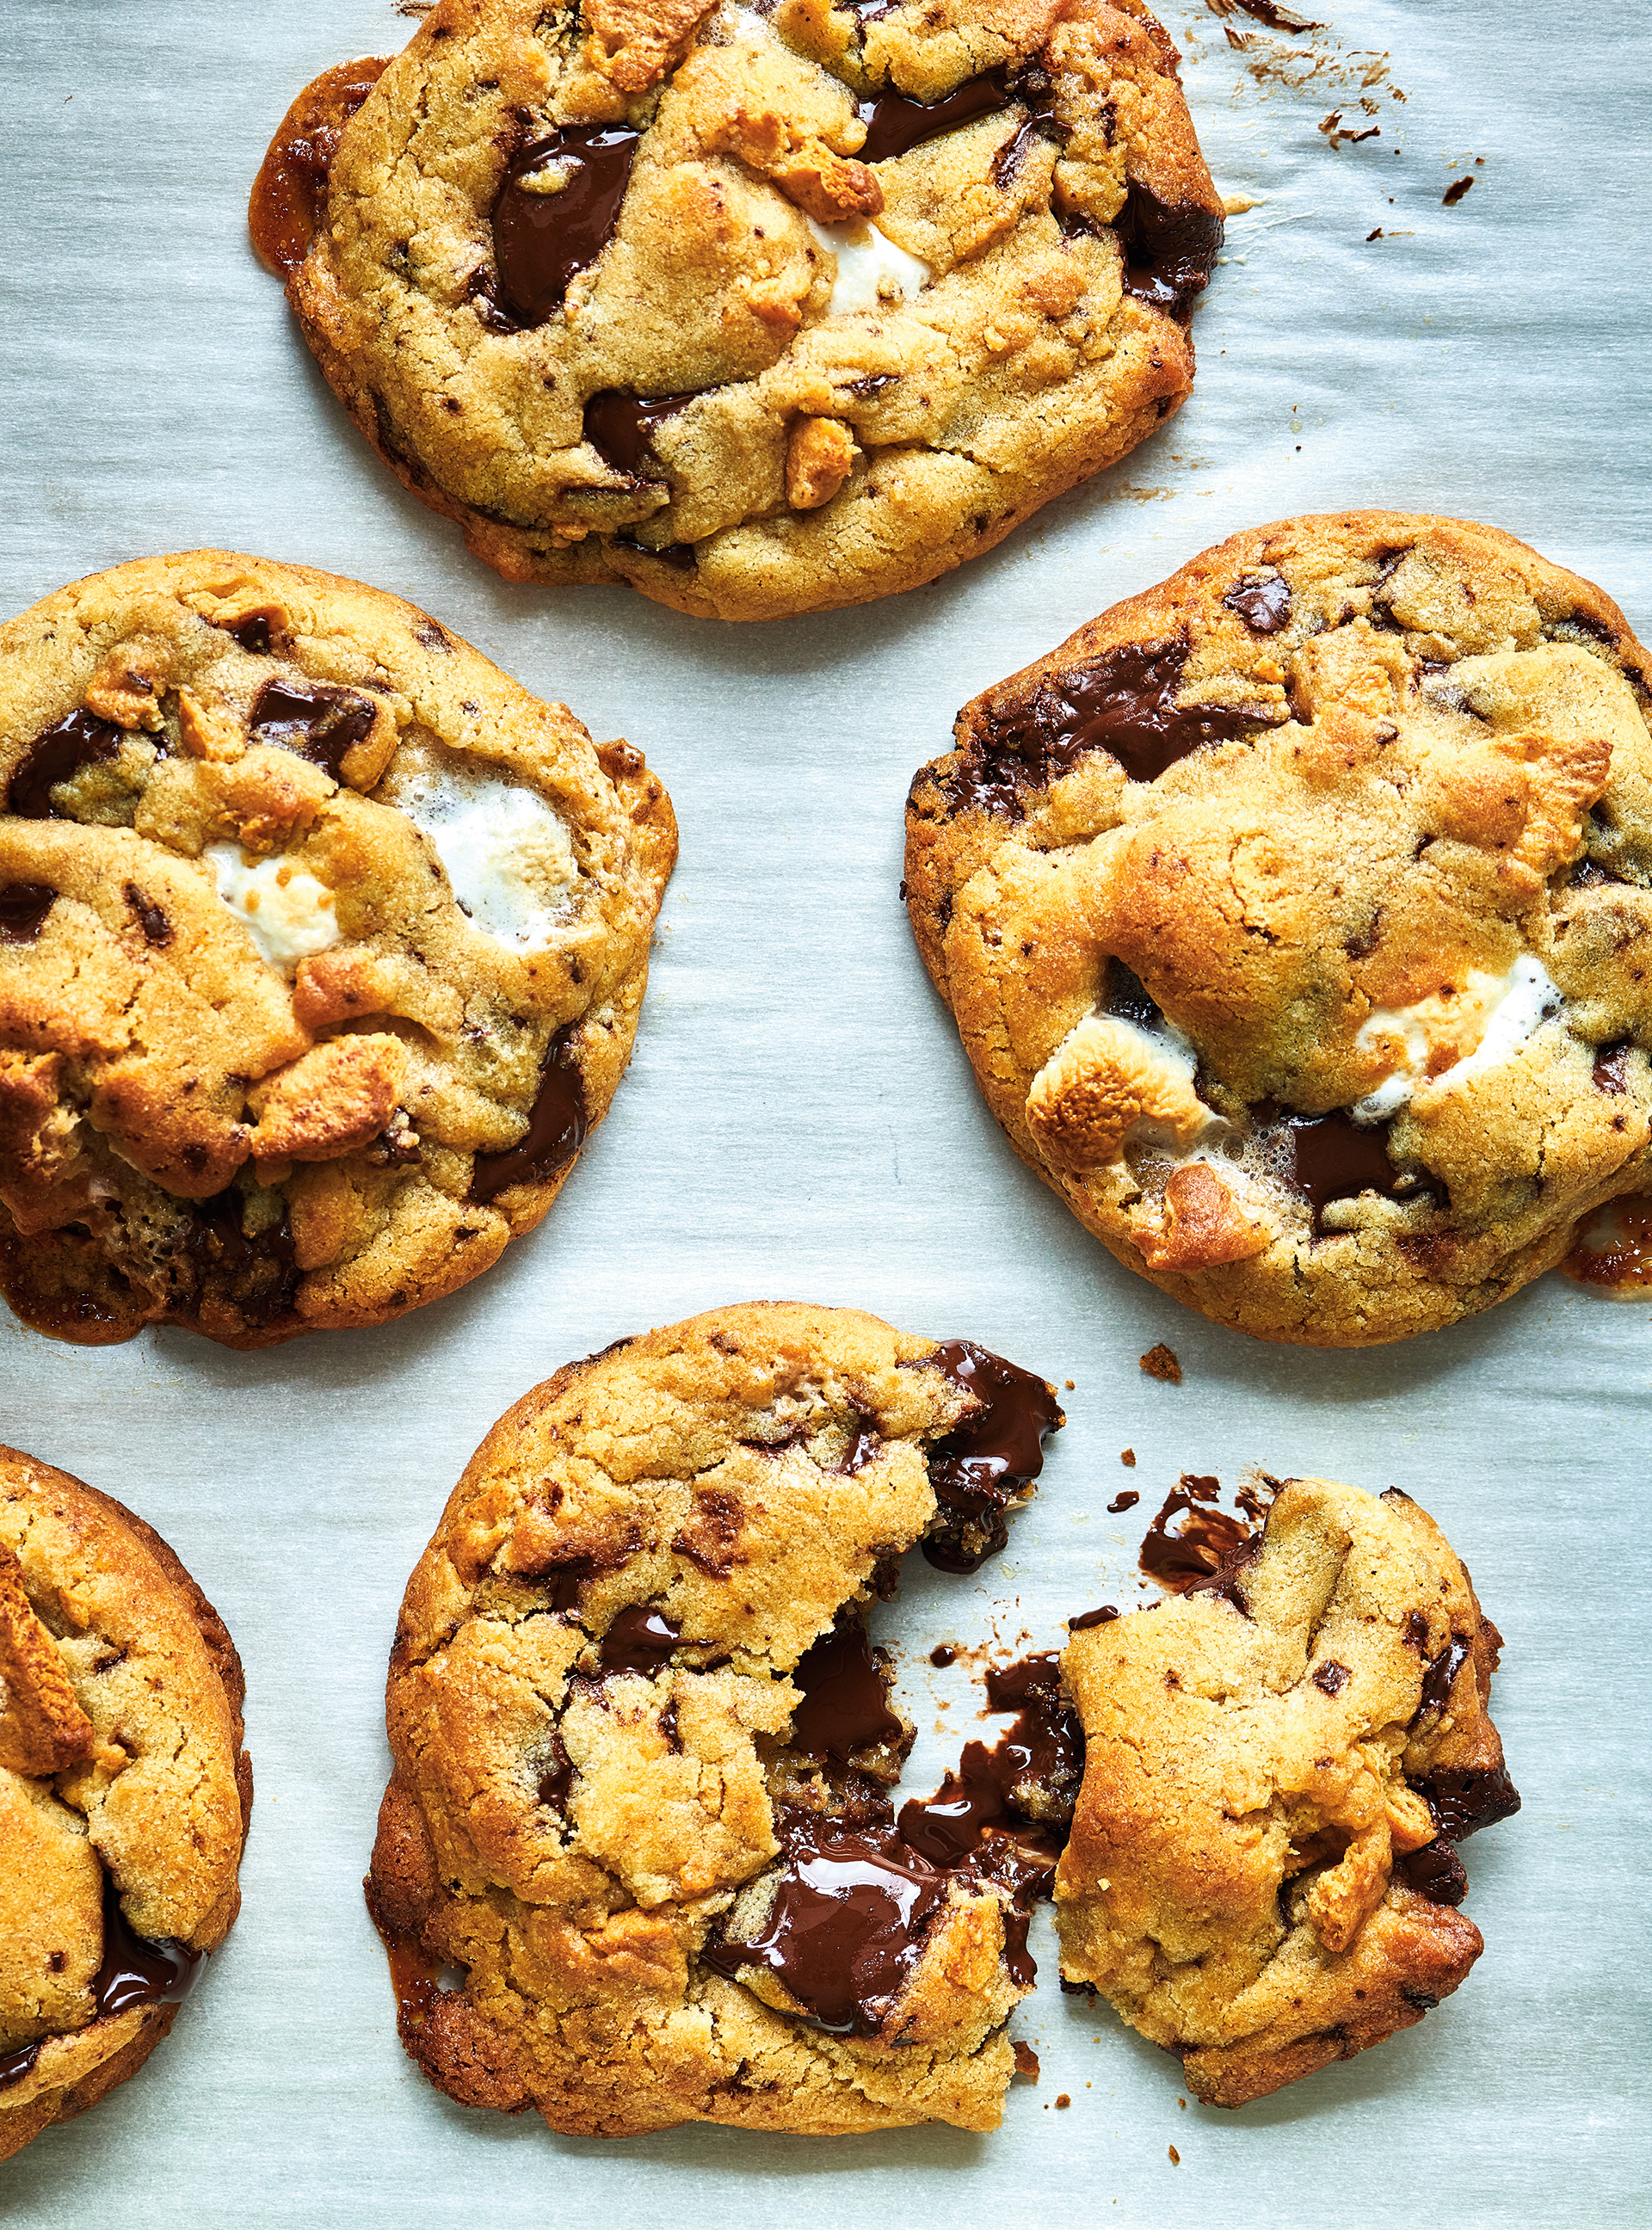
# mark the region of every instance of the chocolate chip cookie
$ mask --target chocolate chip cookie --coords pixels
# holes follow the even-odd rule
[[[0,1290],[27,1323],[69,1340],[102,1344],[171,1320],[246,1349],[314,1329],[380,1323],[468,1282],[544,1215],[624,1072],[646,982],[649,938],[676,848],[671,805],[639,753],[623,742],[597,746],[565,707],[539,701],[429,617],[390,596],[316,571],[214,551],[137,561],[53,595],[0,631]]]
[[[1085,1776],[1055,1889],[1064,1983],[1098,1990],[1141,2033],[1181,2055],[1187,2085],[1206,2102],[1236,2107],[1412,2025],[1462,1981],[1483,1947],[1480,1931],[1459,1909],[1468,1882],[1455,1845],[1520,1808],[1487,1707],[1501,1639],[1481,1611],[1467,1574],[1432,1519],[1397,1489],[1378,1498],[1333,1482],[1306,1479],[1282,1486],[1261,1532],[1179,1599],[1073,1634],[1062,1667],[1085,1730]]]
[[[964,708],[953,751],[919,772],[908,803],[906,893],[923,959],[955,1016],[985,1097],[1016,1150],[1125,1264],[1212,1319],[1265,1337],[1341,1347],[1438,1328],[1503,1299],[1563,1257],[1580,1221],[1652,1174],[1652,764],[1648,657],[1604,594],[1494,529],[1436,518],[1367,512],[1289,521],[1237,536],[1083,628],[1058,650]]]
[[[943,1569],[971,1570],[1003,1539],[1005,1508],[1025,1496],[1061,1412],[1046,1382],[967,1342],[916,1339],[852,1311],[763,1303],[714,1311],[567,1366],[504,1416],[474,1457],[408,1587],[390,1663],[387,1717],[394,1761],[366,1891],[396,1974],[403,2042],[436,2084],[464,2104],[538,2111],[558,2131],[622,2136],[696,2120],[830,2135],[933,2121],[993,2128],[1015,2064],[1003,2026],[1032,1978],[1014,1881],[971,1834],[948,1840],[926,1812],[909,1841],[887,1795],[912,1738],[868,1652],[859,1612],[914,1543]],[[461,1970],[461,1988],[439,1987],[441,1964]]]
[[[1186,323],[1220,248],[1223,218],[1179,89],[1177,52],[1146,9],[1091,0],[950,0],[946,7],[782,0],[756,10],[711,0],[442,0],[397,59],[341,65],[299,96],[272,145],[252,199],[254,241],[277,269],[327,380],[404,486],[461,525],[472,551],[510,580],[624,583],[686,613],[751,620],[852,604],[923,583],[993,545],[1040,505],[1126,454],[1185,399],[1194,371]]]
[[[238,1871],[252,1800],[251,1769],[242,1745],[243,1683],[239,1659],[223,1624],[165,1541],[123,1506],[31,1457],[0,1447],[0,2160],[10,2156],[48,2125],[81,2113],[134,2073],[172,2026],[179,2007],[227,1935],[239,1909]]]

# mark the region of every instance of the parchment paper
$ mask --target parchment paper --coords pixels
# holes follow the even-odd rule
[[[1167,0],[1204,146],[1224,192],[1254,197],[1196,320],[1196,395],[1155,441],[940,586],[842,616],[739,629],[677,617],[620,590],[542,593],[501,585],[390,480],[343,417],[245,241],[244,202],[268,136],[298,87],[339,58],[397,48],[413,27],[382,0],[295,0],[247,10],[187,0],[7,0],[0,87],[5,324],[0,610],[131,556],[210,542],[326,566],[410,596],[540,692],[645,748],[673,792],[683,836],[630,1078],[548,1224],[469,1290],[388,1329],[237,1357],[178,1331],[102,1351],[55,1345],[0,1315],[0,1434],[129,1501],[170,1538],[223,1613],[245,1658],[258,1794],[236,1931],[142,2076],[0,2170],[0,2218],[36,2225],[661,2224],[1109,2221],[1157,2226],[1647,2221],[1645,1475],[1652,1310],[1603,1303],[1552,1277],[1476,1323],[1400,1347],[1340,1356],[1269,1349],[1204,1325],[1121,1271],[1013,1158],[979,1104],[952,1026],[924,979],[898,899],[905,790],[965,698],[1233,529],[1298,512],[1378,502],[1487,519],[1597,580],[1652,631],[1652,540],[1647,532],[1647,19],[1629,6],[1558,11],[1530,0],[1326,0],[1327,26],[1294,38]],[[403,1584],[466,1457],[500,1410],[565,1359],[715,1302],[777,1294],[866,1305],[913,1330],[971,1336],[1074,1386],[1037,1502],[975,1582],[915,1569],[878,1631],[900,1642],[921,1790],[974,1723],[978,1692],[924,1661],[940,1639],[1060,1641],[1061,1617],[1104,1600],[1133,1602],[1141,1525],[1180,1473],[1317,1472],[1415,1493],[1446,1526],[1508,1642],[1494,1701],[1525,1811],[1469,1846],[1470,1898],[1487,1952],[1460,1993],[1408,2034],[1236,2116],[1183,2104],[1177,2063],[1057,1988],[1041,1920],[1042,1988],[1015,2021],[1044,2063],[990,2138],[939,2129],[834,2143],[696,2130],[604,2146],[448,2104],[399,2053],[384,1966],[358,1892],[384,1773],[383,1671]],[[1136,1359],[1159,1339],[1181,1357],[1183,1385],[1150,1382]],[[1122,1519],[1104,1506],[1127,1483],[1144,1502]]]

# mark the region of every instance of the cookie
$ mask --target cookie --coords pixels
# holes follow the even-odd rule
[[[166,1543],[121,1505],[25,1454],[0,1447],[0,2160],[11,2156],[48,2125],[82,2112],[135,2072],[169,2030],[239,1911],[238,1871],[252,1800],[251,1769],[242,1747],[242,1668],[223,1624]]]
[[[441,2090],[467,2104],[537,2109],[555,2130],[613,2137],[698,2121],[829,2135],[936,2121],[993,2128],[1015,2064],[1003,2025],[1033,1976],[1015,1875],[965,1836],[906,1832],[887,1795],[913,1738],[868,1647],[860,1608],[893,1584],[894,1561],[917,1542],[941,1569],[969,1571],[1004,1539],[1004,1512],[1038,1474],[1042,1437],[1063,1421],[1045,1382],[964,1341],[936,1344],[852,1311],[761,1303],[713,1311],[567,1366],[506,1415],[474,1457],[408,1587],[390,1662],[387,1713],[393,1761],[366,1892],[393,1957],[403,2045]],[[440,1967],[459,1969],[462,1987],[439,1987]]]
[[[1121,1261],[1210,1319],[1267,1338],[1349,1347],[1441,1327],[1505,1298],[1562,1258],[1579,1222],[1652,1175],[1652,764],[1648,657],[1604,594],[1492,528],[1376,511],[1288,521],[1234,537],[963,709],[952,751],[919,772],[908,803],[906,893],[923,960],[954,1015],[987,1101],[1016,1150]]]
[[[1223,217],[1180,92],[1176,50],[1147,10],[1093,0],[950,0],[945,8],[787,0],[755,10],[710,0],[442,0],[398,58],[342,65],[300,94],[271,147],[252,197],[254,242],[279,271],[317,361],[365,434],[410,491],[461,524],[471,551],[512,581],[628,583],[686,614],[762,619],[856,603],[926,583],[993,545],[1042,504],[1126,454],[1186,398],[1194,370],[1186,324],[1221,245]]]
[[[639,753],[623,742],[596,746],[565,707],[539,702],[425,614],[385,594],[319,572],[220,551],[142,559],[61,590],[0,630],[0,1291],[35,1328],[84,1344],[125,1340],[147,1323],[180,1322],[232,1347],[261,1347],[309,1330],[381,1323],[468,1282],[541,1219],[610,1102],[628,1060],[647,978],[649,938],[676,848],[671,805]]]
[[[1501,1639],[1481,1612],[1467,1574],[1432,1519],[1397,1489],[1378,1498],[1331,1481],[1286,1482],[1261,1532],[1180,1598],[1073,1634],[1062,1663],[1085,1734],[1084,1778],[1055,1889],[1064,1986],[1099,1991],[1142,2034],[1182,2056],[1185,2083],[1203,2100],[1237,2107],[1413,2025],[1462,1981],[1483,1947],[1480,1931],[1458,1908],[1468,1885],[1455,1845],[1520,1808],[1487,1707]]]

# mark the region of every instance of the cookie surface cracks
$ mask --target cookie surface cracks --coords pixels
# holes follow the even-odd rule
[[[847,1774],[787,1747],[800,1692],[789,1676],[843,1607],[867,1602],[882,1567],[939,1522],[926,1451],[976,1411],[975,1397],[937,1363],[934,1346],[852,1312],[765,1304],[717,1311],[570,1366],[509,1412],[479,1449],[409,1586],[391,1663],[387,1711],[396,1767],[382,1814],[368,1895],[381,1928],[467,1971],[463,1989],[433,1993],[402,2037],[435,2081],[469,2104],[536,2106],[556,2130],[614,2136],[698,2119],[833,2134],[942,2119],[970,2129],[996,2126],[1013,2062],[1003,2025],[1020,1991],[1004,1965],[1004,1901],[977,1880],[946,1888],[894,2004],[874,2006],[852,2036],[825,2033],[770,1968],[737,1963],[739,1943],[756,1939],[781,1876],[776,1808],[841,1827],[900,1763],[855,1753]],[[701,1956],[713,1934],[741,1979],[724,1979]]]
[[[171,1318],[245,1347],[315,1328],[383,1321],[468,1280],[543,1215],[624,1072],[646,981],[649,938],[676,847],[669,800],[627,744],[597,746],[564,707],[541,703],[412,606],[334,577],[219,551],[139,561],[67,588],[0,630],[0,1281],[17,1312],[43,1331],[97,1343]]]
[[[511,579],[626,582],[685,611],[747,619],[848,604],[914,585],[990,547],[1032,509],[1133,448],[1186,396],[1193,368],[1182,317],[1215,261],[1222,207],[1197,150],[1167,37],[1145,12],[1068,0],[1017,11],[978,3],[879,12],[786,0],[771,11],[621,4],[551,10],[539,0],[442,0],[343,131],[316,236],[288,287],[308,342],[361,428],[412,491],[461,522],[472,551]],[[606,437],[615,399],[672,403],[641,446]],[[943,132],[911,111],[958,97],[966,113]],[[1125,249],[1145,266],[1126,290]]]
[[[1087,1737],[1084,1781],[1055,1890],[1064,1980],[1095,1988],[1144,2035],[1181,2053],[1188,2085],[1208,2102],[1237,2106],[1410,2026],[1462,1982],[1483,1946],[1478,1929],[1455,1908],[1466,1885],[1451,1843],[1519,1808],[1487,1703],[1501,1641],[1481,1613],[1467,1575],[1430,1518],[1397,1490],[1379,1498],[1331,1481],[1287,1481],[1274,1503],[1259,1549],[1236,1576],[1244,1609],[1216,1592],[1194,1593],[1073,1636],[1062,1661]]]
[[[1647,657],[1605,596],[1495,530],[1413,514],[1372,512],[1288,521],[1233,538],[964,709],[955,751],[919,774],[908,807],[907,899],[924,960],[954,1012],[983,1090],[1018,1151],[1125,1263],[1205,1315],[1267,1337],[1351,1345],[1443,1325],[1504,1297],[1560,1259],[1581,1216],[1647,1183],[1652,1105],[1652,759]]]

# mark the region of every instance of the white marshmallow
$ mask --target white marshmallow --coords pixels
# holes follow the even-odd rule
[[[578,876],[567,825],[535,790],[495,774],[444,769],[397,783],[391,802],[430,839],[448,874],[456,900],[475,928],[502,944],[528,950],[548,943],[565,915],[567,896]]]
[[[900,248],[874,224],[861,219],[827,227],[810,216],[806,220],[817,243],[834,255],[836,267],[835,280],[826,314],[876,310],[886,299],[902,300],[915,296],[934,276],[929,265]]]
[[[1453,1089],[1469,1077],[1506,1061],[1563,1002],[1563,995],[1534,955],[1522,954],[1500,979],[1479,970],[1469,971],[1468,991],[1484,1017],[1481,1036],[1474,1049],[1435,1080],[1438,1089]],[[1414,1008],[1374,1011],[1361,1027],[1355,1040],[1357,1049],[1369,1052],[1386,1039],[1399,1038],[1404,1049],[1404,1063],[1350,1110],[1355,1122],[1367,1124],[1387,1120],[1411,1099],[1416,1087],[1427,1080],[1427,1066],[1432,1047],[1427,1023],[1442,1018],[1438,1002],[1431,1000]]]
[[[248,930],[263,958],[287,975],[294,974],[300,958],[320,952],[337,942],[341,935],[332,891],[307,872],[294,868],[280,856],[253,859],[235,843],[209,845],[202,854],[214,872],[220,897],[237,920]]]

